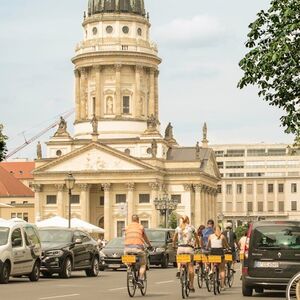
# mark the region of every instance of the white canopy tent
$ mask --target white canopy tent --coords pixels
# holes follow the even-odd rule
[[[38,228],[49,227],[56,227],[67,228],[68,226],[68,220],[64,218],[57,216],[50,218],[36,223],[36,224]]]
[[[13,218],[7,221],[10,221],[8,222],[22,223],[28,223],[26,221],[20,218]]]
[[[89,223],[84,221],[77,218],[72,218],[71,221],[71,226],[72,228],[76,228],[84,230],[90,233],[104,233],[104,229],[101,228]]]

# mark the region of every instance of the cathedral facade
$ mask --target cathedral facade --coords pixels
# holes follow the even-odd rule
[[[34,173],[35,207],[36,220],[41,220],[56,215],[67,217],[69,199],[64,180],[68,173],[72,173],[76,180],[75,188],[72,192],[72,217],[77,217],[104,228],[106,240],[119,235],[130,220],[132,213],[138,213],[144,226],[155,228],[163,223],[160,213],[155,209],[155,199],[168,198],[178,202],[176,215],[188,215],[196,226],[203,224],[210,218],[216,219],[216,203],[217,187],[220,177],[213,150],[208,146],[206,125],[204,126],[202,144],[197,143],[196,147],[181,147],[173,136],[173,128],[170,123],[162,136],[160,131],[158,69],[160,61],[156,44],[151,41],[149,16],[145,10],[144,0],[89,0],[87,11],[84,15],[83,28],[84,38],[76,47],[75,54],[73,58],[75,82],[75,113],[74,134],[68,133],[66,121],[62,118],[55,134],[47,143],[46,157],[42,157],[40,147]]]

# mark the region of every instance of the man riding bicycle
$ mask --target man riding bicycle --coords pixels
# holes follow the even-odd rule
[[[139,219],[138,215],[134,214],[132,217],[132,223],[126,228],[125,233],[125,245],[124,254],[136,254],[140,259],[139,284],[143,284],[144,277],[146,270],[146,265],[147,259],[145,251],[145,244],[147,244],[150,248],[152,247],[150,242],[146,234],[143,226],[139,223]]]

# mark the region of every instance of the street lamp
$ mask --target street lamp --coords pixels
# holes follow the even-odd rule
[[[178,201],[179,200],[173,199],[169,199],[167,194],[164,194],[162,198],[156,198],[154,201],[155,209],[161,212],[160,213],[160,214],[165,216],[165,228],[167,228],[168,220],[168,215],[173,211],[177,209]]]
[[[66,179],[65,178],[65,183],[67,188],[69,192],[69,212],[68,223],[68,227],[71,228],[71,202],[72,194],[72,190],[74,187],[75,183],[75,179],[72,174],[73,173],[69,173]]]

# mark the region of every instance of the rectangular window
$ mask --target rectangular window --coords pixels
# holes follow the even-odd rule
[[[291,204],[291,210],[293,211],[297,211],[297,201],[292,201]]]
[[[122,237],[125,229],[125,221],[117,221],[117,237]]]
[[[46,198],[46,204],[49,205],[56,205],[57,203],[57,196],[55,195],[47,195]]]
[[[224,168],[224,162],[217,162],[218,168]]]
[[[237,194],[242,194],[243,190],[243,185],[241,184],[237,184]]]
[[[259,194],[263,194],[263,189],[264,191],[263,184],[257,184],[257,193]]]
[[[10,201],[12,202],[9,204],[14,205],[16,204],[16,201]]]
[[[22,219],[23,218],[23,214],[21,213],[17,213],[17,218]]]
[[[263,203],[264,202],[260,201],[258,203],[257,201],[258,211],[259,212],[263,212]]]
[[[268,201],[268,212],[273,212],[274,210],[274,202],[272,201]]]
[[[80,204],[80,196],[78,195],[72,195],[71,198],[71,204]]]
[[[222,185],[218,185],[217,187],[217,191],[220,195],[222,192]]]
[[[141,224],[145,229],[149,228],[149,221],[145,220],[143,220],[142,219]]]
[[[215,156],[218,157],[223,157],[224,155],[224,151],[215,151]]]
[[[171,194],[171,199],[175,201],[178,201],[176,202],[180,204],[181,202],[181,195],[179,194],[173,194],[172,196]]]
[[[247,205],[248,212],[253,212],[253,203],[252,202],[248,202]]]
[[[279,212],[284,212],[284,201],[279,201],[279,206],[278,209],[279,207]]]
[[[296,183],[292,183],[291,186],[291,193],[297,193],[297,184]]]
[[[272,184],[268,184],[268,193],[273,193],[274,191],[274,185]]]
[[[226,164],[226,169],[239,169],[244,168],[244,162],[242,161],[227,161]]]
[[[100,206],[104,206],[104,196],[100,196],[99,203]]]
[[[247,152],[247,156],[265,156],[266,154],[266,150],[264,149],[248,149]]]
[[[235,149],[231,149],[233,150],[227,150],[227,157],[243,157],[245,154],[245,150]]]
[[[28,213],[23,213],[23,220],[27,222],[28,222],[29,216],[28,218]]]
[[[139,194],[139,203],[141,204],[146,203],[150,203],[150,194]]]
[[[23,201],[23,204],[28,204],[28,201]]]
[[[231,184],[227,184],[226,187],[226,194],[228,195],[232,194],[232,185]]]
[[[123,96],[123,114],[129,114],[130,112],[130,97],[128,96]]]
[[[117,204],[122,203],[126,203],[126,194],[117,194],[116,197],[116,202]]]
[[[285,156],[286,154],[286,149],[284,148],[281,148],[277,149],[268,149],[268,155],[271,156]]]
[[[16,218],[17,216],[17,214],[15,213],[11,213],[11,218]]]
[[[283,193],[284,191],[284,184],[278,184],[278,193]]]
[[[251,184],[247,184],[247,194],[249,195],[253,194],[253,185]]]

